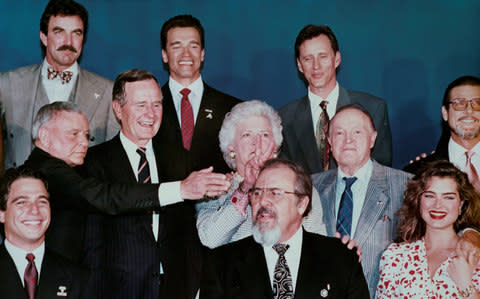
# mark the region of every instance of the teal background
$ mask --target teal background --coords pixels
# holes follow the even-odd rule
[[[169,1],[126,0],[111,1],[101,0],[82,0],[90,15],[90,26],[80,66],[114,80],[117,73],[133,67],[151,70],[162,84],[169,78],[162,65],[159,34],[161,26],[168,18],[178,14],[192,14],[201,20],[206,32],[206,55],[202,76],[205,81],[216,88],[243,99],[262,99],[277,108],[306,94],[306,89],[296,70],[293,46],[297,33],[307,24],[329,24],[339,40],[342,62],[338,80],[346,88],[364,91],[385,98],[388,104],[393,137],[395,167],[401,167],[417,154],[433,150],[440,135],[440,117],[441,98],[448,83],[464,74],[480,76],[480,1],[428,1],[424,0],[386,1],[320,1],[308,0],[286,1],[201,1],[197,0]],[[0,0],[0,72],[26,65],[39,63],[42,58],[39,43],[39,20],[47,1],[21,0],[12,1]]]

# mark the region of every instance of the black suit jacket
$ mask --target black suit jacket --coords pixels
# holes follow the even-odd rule
[[[215,172],[224,173],[229,172],[230,168],[226,165],[219,147],[219,142],[218,135],[225,116],[240,100],[216,90],[204,83],[204,91],[194,130],[190,151],[184,150],[183,145],[180,125],[174,105],[171,92],[167,83],[162,87],[163,99],[163,111],[162,124],[158,132],[153,141],[159,145],[159,161],[166,175],[165,180],[181,180],[187,177],[191,172],[212,166]]]
[[[310,233],[304,231],[301,256],[294,298],[301,299],[322,298],[320,294],[322,290],[326,290],[329,284],[328,298],[342,298],[369,299],[368,288],[358,258],[354,252],[349,250],[337,239],[327,237]],[[272,289],[264,254],[263,247],[255,242],[252,236],[242,240],[222,246],[212,251],[207,261],[201,287],[200,298],[214,299],[219,298],[243,298],[262,299],[273,298]]]
[[[158,195],[158,184],[147,185],[135,184],[110,184],[101,182],[93,178],[82,178],[75,169],[69,166],[63,161],[53,157],[39,148],[35,148],[24,164],[43,173],[47,180],[50,197],[51,213],[51,222],[46,234],[46,243],[49,248],[77,263],[81,262],[83,258],[82,254],[85,226],[85,219],[88,211],[100,211],[110,214],[116,214],[147,209],[159,208]]]
[[[279,112],[282,119],[283,131],[283,140],[281,156],[287,159],[294,161],[299,164],[311,173],[323,172],[321,158],[316,143],[309,98],[306,96],[282,107]],[[378,134],[375,145],[371,154],[372,158],[384,165],[388,166],[392,166],[392,140],[387,108],[386,102],[382,99],[366,93],[348,90],[339,86],[339,96],[337,104],[337,110],[342,107],[351,104],[359,104],[367,110],[371,116]],[[335,168],[333,156],[330,162],[330,168]]]
[[[86,246],[88,252],[87,257],[98,260],[92,264],[105,269],[105,287],[104,298],[146,299],[167,298],[193,298],[199,286],[201,254],[201,249],[195,225],[195,214],[192,206],[181,203],[164,207],[159,212],[160,234],[156,243],[151,227],[152,215],[151,210],[140,213],[117,216],[107,216],[91,215],[87,223]],[[108,183],[136,183],[136,179],[127,155],[118,135],[111,140],[90,149],[84,164],[88,175]],[[160,262],[162,263],[164,275],[160,277]],[[159,180],[161,181],[161,170],[159,170]],[[161,281],[161,295],[158,289]],[[98,250],[104,248],[104,252]]]
[[[37,290],[36,299],[66,298],[91,298],[88,288],[88,272],[83,269],[51,251],[46,248],[41,268],[40,279]],[[13,260],[7,251],[3,243],[0,247],[0,271],[1,275],[0,284],[0,297],[4,299],[15,299],[28,298],[16,268]],[[57,297],[57,292],[62,291],[58,288],[62,286],[66,288],[64,292],[69,296],[63,297]]]
[[[416,175],[421,173],[424,168],[427,164],[427,163],[440,160],[444,160],[449,161],[448,149],[448,145],[449,139],[441,139],[437,145],[435,152],[431,154],[426,157],[405,166],[403,169],[405,171]]]

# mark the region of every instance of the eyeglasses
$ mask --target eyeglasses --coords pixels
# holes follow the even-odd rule
[[[464,111],[467,107],[467,106],[469,102],[472,109],[472,110],[476,111],[480,111],[480,98],[473,98],[469,100],[468,100],[464,98],[458,98],[456,99],[450,100],[449,102],[452,106],[455,111]]]
[[[295,192],[289,192],[284,190],[280,188],[253,188],[249,190],[249,197],[251,202],[258,202],[261,198],[264,193],[271,199],[275,200],[273,201],[278,201],[283,198],[284,194],[294,194],[299,196],[303,196],[307,194],[303,194]]]

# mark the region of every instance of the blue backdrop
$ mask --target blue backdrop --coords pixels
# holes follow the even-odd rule
[[[81,62],[82,67],[112,79],[120,72],[133,67],[151,70],[163,84],[169,77],[162,64],[159,32],[164,21],[174,15],[188,13],[200,19],[206,31],[206,55],[202,76],[210,85],[242,99],[262,99],[277,108],[306,94],[306,89],[296,70],[293,47],[296,36],[302,27],[309,23],[329,25],[337,35],[342,56],[341,69],[338,78],[341,85],[350,89],[360,90],[385,98],[388,104],[393,137],[395,167],[401,167],[418,153],[432,150],[440,134],[440,117],[441,98],[448,83],[463,74],[480,75],[480,1],[448,1],[407,0],[401,1],[322,1],[316,0],[276,1],[228,1],[224,0],[206,1],[193,0],[171,1],[125,0],[79,0],[90,13],[90,27]],[[26,65],[38,63],[42,60],[39,42],[39,20],[47,1],[25,0],[0,0],[0,72]]]

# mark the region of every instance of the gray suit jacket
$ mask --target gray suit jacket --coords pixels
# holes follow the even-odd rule
[[[322,164],[316,143],[309,98],[306,96],[282,107],[279,112],[282,119],[283,131],[283,141],[281,155],[284,158],[294,161],[299,164],[312,174],[322,171]],[[347,90],[339,86],[339,96],[336,110],[347,105],[356,103],[362,105],[370,114],[373,119],[378,134],[375,146],[372,152],[372,158],[384,165],[392,166],[392,140],[387,108],[386,102],[382,99],[366,93]],[[334,160],[331,158],[330,169],[334,166]]]
[[[49,101],[41,80],[41,64],[20,68],[0,74],[0,99],[4,137],[5,168],[22,165],[32,150],[33,146],[31,135],[33,120],[39,109]],[[83,69],[79,67],[79,74],[68,100],[77,105],[86,116],[89,122],[91,138],[91,145],[101,143],[111,138],[118,132],[120,127],[115,118],[111,108],[113,83],[107,79]]]
[[[358,221],[354,237],[358,245],[362,247],[362,265],[365,276],[368,283],[371,296],[373,299],[375,292],[377,283],[379,278],[378,269],[380,258],[383,252],[396,237],[398,219],[395,214],[401,206],[403,201],[403,195],[407,181],[411,175],[402,171],[383,166],[374,161],[373,171],[367,189],[366,197],[363,205],[360,217]],[[315,187],[319,192],[323,208],[323,214],[328,236],[334,236],[336,231],[336,217],[335,204],[337,169],[333,169],[328,171],[312,175],[312,180]],[[343,192],[342,189],[337,192]]]

